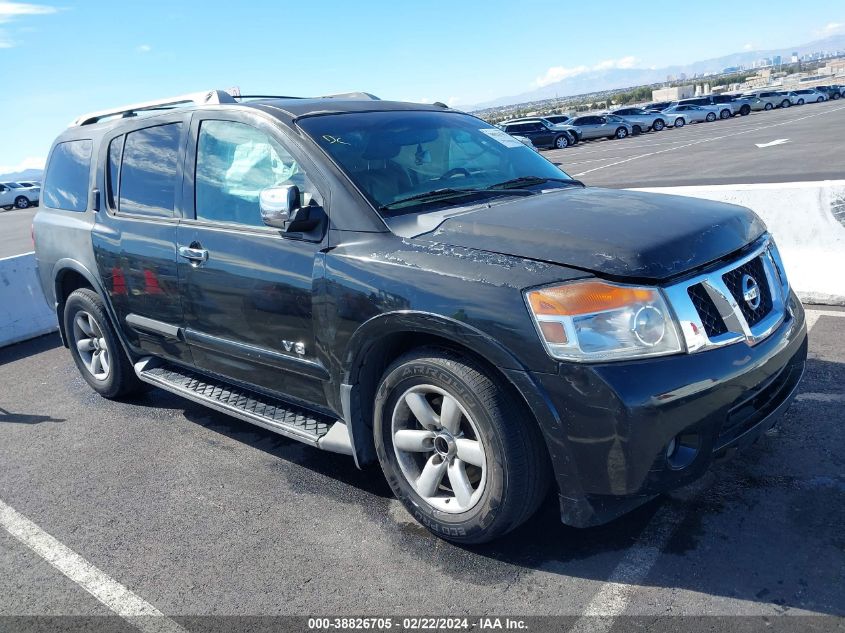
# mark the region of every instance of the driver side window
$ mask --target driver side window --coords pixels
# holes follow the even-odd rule
[[[249,125],[232,121],[206,120],[201,123],[197,148],[195,196],[196,219],[201,220],[241,224],[251,226],[263,226],[259,205],[259,194],[265,188],[282,185],[297,185],[302,195],[302,205],[308,205],[312,199],[321,204],[320,196],[302,168],[283,145],[267,134]]]

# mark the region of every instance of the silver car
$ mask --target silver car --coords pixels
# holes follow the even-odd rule
[[[665,116],[667,125],[677,128],[682,127],[688,123],[709,122],[714,121],[719,117],[713,107],[709,107],[694,105],[674,105],[662,111],[663,115]]]
[[[797,97],[796,105],[802,105],[806,103],[816,102],[820,103],[828,100],[828,95],[820,91],[813,88],[809,88],[807,89],[801,89],[793,91],[793,92]]]
[[[665,117],[659,112],[650,112],[642,108],[631,107],[617,109],[612,111],[613,115],[620,116],[632,125],[633,134],[638,134],[649,130],[660,131],[666,127]]]
[[[585,140],[599,138],[615,138],[620,139],[625,138],[633,133],[632,125],[620,117],[612,114],[606,114],[604,115],[585,115],[574,118],[570,123],[581,131],[581,138]]]
[[[744,94],[743,97],[749,100],[753,111],[770,110],[783,106],[784,97],[777,92],[773,91],[763,91],[761,92]]]

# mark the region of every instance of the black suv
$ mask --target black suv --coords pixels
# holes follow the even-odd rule
[[[531,149],[477,117],[437,106],[379,101],[362,94],[321,99],[271,98],[240,101],[215,92],[87,115],[59,135],[50,151],[34,236],[41,282],[81,376],[106,398],[123,398],[151,384],[320,449],[351,455],[360,467],[378,461],[393,491],[416,519],[442,538],[473,544],[502,535],[532,516],[554,481],[564,523],[584,527],[606,522],[646,500],[700,476],[715,458],[755,440],[790,403],[805,366],[807,339],[803,308],[790,288],[775,243],[755,214],[745,208],[690,198],[584,187]]]
[[[581,137],[578,128],[565,124],[555,124],[542,118],[522,118],[503,122],[498,126],[509,134],[529,138],[536,147],[563,149],[580,141]]]

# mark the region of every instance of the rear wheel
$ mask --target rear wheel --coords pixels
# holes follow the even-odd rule
[[[832,97],[833,100],[837,100],[841,98],[841,97],[840,93],[836,92],[838,93],[834,93]]]
[[[764,107],[764,110],[768,111],[774,108],[772,104],[767,102]]]
[[[627,129],[623,127],[619,127],[616,131],[614,136],[618,139],[622,139],[627,137],[628,133]]]
[[[797,105],[804,105],[805,102],[803,98],[799,98],[797,102]]]
[[[403,356],[388,368],[376,395],[374,421],[374,438],[381,467],[393,491],[414,518],[439,537],[461,543],[482,543],[498,537],[517,527],[534,513],[544,497],[549,481],[548,458],[539,429],[501,385],[473,362],[447,350],[421,349]]]
[[[638,135],[642,133],[642,128],[638,125],[634,125],[632,128],[632,134],[634,135]]]
[[[706,121],[711,122],[716,120],[716,114],[712,112],[709,112],[706,116]]]
[[[653,122],[652,129],[655,131],[662,131],[665,127],[665,122],[661,119],[657,119]]]
[[[819,103],[823,102],[825,100],[824,97],[818,97],[816,101]]]
[[[787,108],[791,106],[791,101],[787,99],[786,99],[781,102],[781,107],[783,108]]]
[[[18,196],[15,200],[15,207],[19,209],[27,209],[30,205],[30,201],[24,196]]]
[[[674,123],[674,127],[679,128],[684,126],[685,125],[685,121],[683,118],[679,117],[678,119],[677,117]]]
[[[740,110],[740,114],[741,116],[745,116],[749,115],[751,111],[751,107],[746,104],[741,106]]]
[[[141,391],[145,388],[143,383],[138,379],[120,343],[108,317],[102,299],[91,289],[83,288],[72,292],[65,303],[64,316],[64,326],[72,356],[82,376],[95,391],[107,398],[117,398]]]
[[[732,114],[730,110],[728,109],[722,109],[720,113],[720,118],[724,120],[724,119],[731,118]]]
[[[562,134],[555,139],[554,144],[555,148],[560,149],[565,149],[569,144],[569,140],[566,134]]]

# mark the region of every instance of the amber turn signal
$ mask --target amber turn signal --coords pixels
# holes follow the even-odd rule
[[[638,303],[645,303],[654,299],[654,291],[643,288],[620,286],[598,281],[588,281],[538,289],[526,293],[534,315],[563,316],[570,316],[587,314],[616,309]]]

